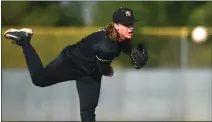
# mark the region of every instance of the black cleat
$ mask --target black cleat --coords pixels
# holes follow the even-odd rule
[[[10,28],[12,29],[8,29],[4,34],[4,37],[7,39],[9,39],[13,41],[11,42],[17,45],[22,46],[26,44],[29,44],[30,42],[31,37],[33,36],[33,32],[32,29],[26,28],[18,29]]]

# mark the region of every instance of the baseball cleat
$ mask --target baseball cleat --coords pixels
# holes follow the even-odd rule
[[[10,28],[12,29],[8,29],[4,34],[4,37],[7,39],[9,39],[13,41],[11,42],[17,45],[22,46],[25,44],[29,43],[32,36],[33,36],[33,32],[32,29],[26,28],[18,29]]]

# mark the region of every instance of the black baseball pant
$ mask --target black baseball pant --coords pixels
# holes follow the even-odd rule
[[[80,105],[80,109],[81,121],[84,122],[95,122],[95,110],[97,106],[99,99],[102,75],[97,71],[92,74],[88,75],[84,72],[73,62],[66,56],[66,48],[61,52],[59,56],[45,67],[42,66],[42,63],[39,57],[34,49],[31,44],[22,47],[24,55],[29,71],[33,84],[40,87],[45,87],[70,80],[76,80],[76,84],[79,97]]]

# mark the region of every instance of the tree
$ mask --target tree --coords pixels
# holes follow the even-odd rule
[[[187,25],[192,26],[200,25],[211,26],[212,24],[212,12],[211,14],[212,8],[212,2],[207,2],[204,4],[200,5],[194,9],[194,12],[193,10],[187,21]]]

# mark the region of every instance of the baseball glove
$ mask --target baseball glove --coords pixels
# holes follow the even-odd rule
[[[139,69],[143,67],[145,65],[149,58],[148,55],[147,50],[144,46],[143,44],[138,44],[137,47],[132,49],[130,54],[132,61],[132,65],[133,63],[134,68]]]

